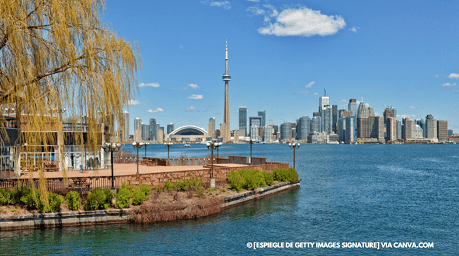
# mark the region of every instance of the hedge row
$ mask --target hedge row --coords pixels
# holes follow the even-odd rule
[[[0,204],[5,205],[16,203],[21,203],[25,205],[32,210],[37,210],[42,213],[45,212],[59,212],[60,207],[64,200],[64,196],[50,192],[46,192],[46,194],[42,194],[38,189],[33,190],[24,186],[18,189],[16,188],[9,190],[5,188],[0,189]]]
[[[233,171],[227,174],[227,179],[229,184],[231,188],[237,191],[241,191],[243,189],[251,190],[255,189],[259,187],[263,187],[273,185],[275,180],[278,181],[290,181],[290,182],[298,180],[298,176],[296,170],[291,168],[287,169],[281,169],[275,168],[273,172],[254,170],[248,170]]]
[[[131,185],[123,184],[121,189],[117,191],[116,198],[116,202],[115,207],[120,209],[124,208],[128,208],[131,204],[132,203],[134,205],[138,205],[147,200],[148,196],[151,192],[151,188],[147,185],[143,184],[139,187],[135,188]]]

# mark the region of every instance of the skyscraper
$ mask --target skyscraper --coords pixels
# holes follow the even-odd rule
[[[157,128],[156,121],[154,118],[150,118],[149,131],[150,129],[150,140],[155,141],[157,141],[157,131],[156,126]]]
[[[222,77],[222,78],[225,83],[225,92],[224,109],[223,126],[221,127],[225,129],[222,132],[223,142],[227,142],[231,139],[230,130],[229,100],[228,89],[228,84],[231,79],[231,77],[229,73],[228,72],[228,58],[227,41],[226,43],[226,49],[225,68],[225,72]]]
[[[434,116],[430,115],[427,115],[426,118],[425,125],[426,129],[425,134],[426,134],[425,138],[434,139],[432,138],[437,138],[437,120],[432,117]]]
[[[285,122],[281,124],[280,129],[280,137],[281,135],[280,141],[283,140],[289,140],[291,139],[292,131],[291,133],[292,127],[292,123],[288,122]]]
[[[128,111],[124,111],[124,118],[123,135],[123,140],[125,141],[129,139],[129,113]]]
[[[412,119],[408,118],[404,118],[403,120],[402,135],[402,139],[407,140],[414,138],[413,136],[414,132],[414,122]]]
[[[169,123],[171,124],[167,125],[167,134],[170,134],[174,129],[174,124],[173,123]]]
[[[309,134],[310,126],[310,121],[308,116],[301,116],[298,121],[297,130],[298,140],[302,141],[306,141]]]
[[[346,119],[346,123],[345,128],[346,126],[345,135],[346,133],[345,139],[346,143],[351,143],[355,142],[355,117],[353,116],[349,116],[344,119]]]
[[[332,130],[336,135],[337,133],[337,128],[338,112],[338,106],[336,105],[332,105]]]
[[[240,106],[239,109],[239,135],[244,137],[247,136],[247,107],[243,106]]]
[[[438,141],[447,141],[448,139],[448,122],[443,120],[438,120],[437,123],[437,133]]]
[[[321,115],[321,132],[325,132],[329,134],[331,133],[332,123],[332,111],[330,103],[330,99],[326,94],[326,89],[324,89],[324,96],[320,97],[319,100],[319,111]],[[329,112],[325,110],[330,109]]]
[[[255,126],[260,127],[261,125],[261,117],[259,116],[252,116],[254,117],[249,117],[249,125],[250,127]],[[250,131],[252,131],[251,129]]]
[[[266,124],[266,111],[262,110],[264,111],[258,111],[258,116],[262,117],[261,122],[261,126],[263,126],[263,128]]]
[[[392,142],[397,140],[396,135],[396,121],[395,117],[388,117],[386,120],[386,140],[392,141]]]
[[[136,117],[134,121],[134,130],[142,129],[141,128],[142,120],[140,118]]]
[[[356,99],[350,99],[348,105],[348,111],[352,112],[352,116],[357,116],[357,103]]]

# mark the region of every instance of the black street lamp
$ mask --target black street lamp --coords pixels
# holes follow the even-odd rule
[[[169,158],[169,148],[174,144],[171,142],[167,142],[163,144],[168,148],[168,160]]]
[[[252,147],[253,141],[251,138],[249,142],[250,146],[250,165],[252,165]]]
[[[289,143],[289,147],[292,148],[293,148],[293,156],[294,170],[295,168],[295,149],[300,147],[300,143]]]
[[[213,174],[214,170],[213,163],[213,150],[218,148],[218,147],[222,145],[222,143],[217,143],[219,142],[210,141],[212,142],[207,142],[206,145],[208,149],[211,149],[211,187],[215,187],[215,182]],[[212,183],[213,180],[213,185]]]
[[[102,149],[103,148],[105,152],[110,152],[111,154],[111,165],[112,183],[112,191],[114,188],[114,175],[113,158],[113,152],[117,152],[121,148],[121,144],[117,143],[106,143],[102,145]]]
[[[148,143],[143,144],[145,145],[145,159],[146,157],[146,149],[148,145],[150,145],[150,143],[146,142]]]
[[[132,143],[133,147],[137,149],[137,175],[139,175],[139,148],[140,148],[145,144],[142,142],[134,142]]]

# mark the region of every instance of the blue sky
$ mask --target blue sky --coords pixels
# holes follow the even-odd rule
[[[213,116],[220,125],[223,115],[224,83],[221,76],[224,72],[225,40],[228,39],[229,71],[232,77],[229,86],[231,129],[238,129],[238,106],[248,106],[248,116],[255,116],[259,110],[266,110],[266,117],[269,123],[280,124],[285,121],[293,122],[303,115],[311,115],[318,109],[319,99],[325,87],[332,103],[342,109],[350,98],[361,99],[373,107],[376,113],[382,114],[387,105],[395,106],[399,117],[424,118],[428,113],[440,120],[448,120],[449,128],[459,133],[458,103],[459,63],[459,3],[455,1],[351,1],[229,0],[225,1],[199,0],[159,0],[155,1],[107,1],[102,20],[126,40],[138,42],[142,61],[142,69],[138,75],[139,91],[129,106],[131,133],[133,128],[133,118],[138,117],[147,123],[152,116],[163,126],[172,122],[177,127],[190,124],[207,128],[208,119]]]

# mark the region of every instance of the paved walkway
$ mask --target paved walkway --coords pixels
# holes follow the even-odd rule
[[[165,172],[186,171],[204,169],[208,169],[201,165],[197,166],[153,166],[139,165],[139,174],[158,173]],[[111,176],[111,169],[100,169],[98,170],[86,170],[83,172],[78,171],[80,170],[67,171],[67,177],[82,177],[105,176]],[[133,175],[137,173],[137,165],[132,163],[128,164],[120,164],[114,163],[114,176]],[[63,178],[62,171],[57,172],[45,172],[45,178]],[[236,164],[214,164],[214,167],[243,167],[248,165]],[[39,173],[34,171],[33,176],[35,178],[39,178]],[[27,172],[21,177],[26,179],[29,177],[29,173]]]

